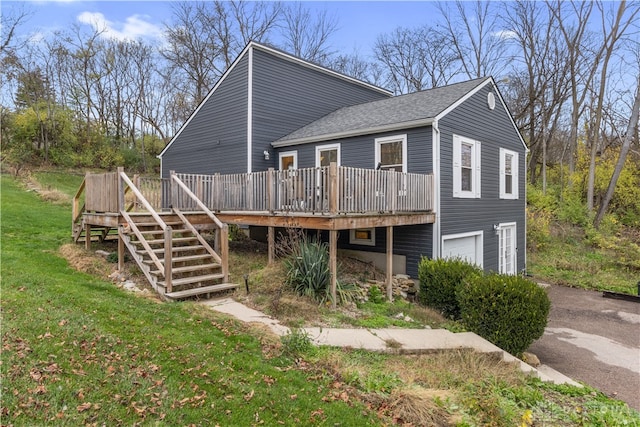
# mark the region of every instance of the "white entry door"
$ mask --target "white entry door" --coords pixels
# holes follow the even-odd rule
[[[505,274],[514,275],[517,273],[516,242],[516,223],[511,223],[507,224],[499,224],[499,272]]]

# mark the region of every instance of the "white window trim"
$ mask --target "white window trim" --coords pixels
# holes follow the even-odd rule
[[[281,152],[279,154],[279,170],[282,170],[282,161],[283,157],[293,156],[294,161],[293,165],[294,165],[293,169],[297,169],[298,167],[298,155],[297,150],[293,150],[295,151],[291,151]]]
[[[316,146],[316,158],[315,163],[316,167],[320,167],[320,156],[322,151],[337,150],[337,166],[341,165],[341,143],[335,143],[331,144]]]
[[[501,148],[500,149],[499,165],[500,169],[500,199],[518,199],[519,197],[518,191],[519,187],[518,170],[519,172],[519,157],[517,152]],[[507,153],[512,155],[512,193],[506,193],[505,182],[506,165],[505,162]]]
[[[402,158],[403,162],[402,165],[403,170],[397,172],[408,172],[407,165],[407,134],[400,134],[402,135],[397,135],[385,137],[375,138],[375,155],[374,168],[377,168],[379,162],[381,158],[381,146],[382,144],[400,141],[402,142]]]
[[[356,229],[350,229],[349,242],[351,244],[363,245],[370,246],[375,246],[375,234],[376,236],[375,228],[370,228],[372,238],[370,239],[359,239],[355,237],[355,233]]]
[[[476,265],[483,269],[484,254],[483,245],[483,230],[468,232],[455,234],[443,235],[441,241],[441,248],[443,248],[446,240],[468,237],[473,236],[480,236],[476,241],[476,253],[479,254],[479,261]]]
[[[481,198],[481,143],[478,141],[462,137],[458,135],[453,135],[453,163],[452,167],[453,177],[453,197],[458,198]],[[461,147],[463,142],[472,146],[472,191],[462,191],[461,187],[462,183],[461,176]]]

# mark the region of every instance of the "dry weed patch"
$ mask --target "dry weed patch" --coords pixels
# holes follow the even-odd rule
[[[80,246],[75,244],[70,243],[62,246],[59,250],[60,255],[67,260],[70,266],[76,270],[105,279],[110,275],[113,269],[113,264],[111,264],[106,260],[86,250]]]

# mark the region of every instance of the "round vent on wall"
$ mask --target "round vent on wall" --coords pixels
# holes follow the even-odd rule
[[[495,96],[493,92],[489,92],[487,98],[487,103],[490,110],[494,110],[495,106]]]

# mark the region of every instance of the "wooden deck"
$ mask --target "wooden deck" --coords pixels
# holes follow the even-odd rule
[[[203,246],[202,251],[210,253],[213,262],[220,265],[222,282],[228,278],[228,249],[227,224],[268,226],[269,260],[273,260],[274,232],[275,227],[329,230],[330,262],[334,292],[335,285],[337,231],[342,230],[378,227],[387,227],[387,257],[388,295],[391,299],[393,226],[433,223],[435,219],[433,208],[433,176],[386,171],[340,167],[334,163],[327,167],[278,171],[273,169],[249,174],[215,175],[171,174],[169,179],[144,179],[134,176],[131,180],[120,168],[117,173],[87,174],[73,202],[73,235],[75,241],[81,241],[84,233],[86,245],[90,245],[94,228],[101,229],[98,237],[112,235],[109,230],[118,230],[120,259],[127,248],[142,267],[153,264],[156,268],[143,270],[154,287],[163,295],[193,296],[198,292],[189,288],[172,292],[172,280],[185,284],[190,276],[173,279],[171,254],[175,252],[175,239],[191,239],[199,245],[207,243],[198,234],[212,231],[216,236],[216,250]],[[197,284],[203,289],[216,285],[202,281]],[[149,241],[162,245],[162,249],[150,246]],[[175,233],[170,224],[175,224],[181,232]],[[182,265],[174,268],[181,272],[187,268]],[[227,289],[229,284],[221,283],[219,289]],[[162,237],[149,239],[154,232]],[[169,254],[160,259],[155,253]]]

